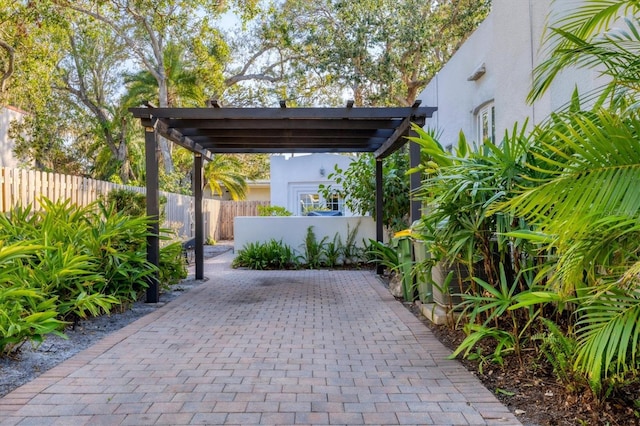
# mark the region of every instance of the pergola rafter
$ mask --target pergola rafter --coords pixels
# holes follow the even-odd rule
[[[202,279],[203,264],[202,191],[202,173],[203,159],[211,159],[212,155],[220,153],[312,153],[325,152],[334,153],[373,152],[376,158],[377,214],[377,238],[380,242],[383,236],[382,219],[382,160],[406,143],[405,137],[411,133],[411,122],[422,127],[437,108],[431,107],[421,107],[419,101],[410,107],[366,108],[354,108],[351,101],[346,108],[289,108],[281,101],[281,108],[220,108],[217,102],[210,102],[212,108],[131,108],[130,110],[146,129],[147,214],[153,217],[159,217],[158,194],[158,168],[156,152],[156,139],[158,134],[194,152],[194,183],[196,230],[196,279]],[[148,240],[148,261],[158,265],[159,240],[151,236]],[[157,281],[151,283],[147,296],[147,302],[158,302],[158,286]],[[411,162],[414,166],[419,160],[419,150],[416,145],[411,151]],[[419,215],[419,204],[414,202],[411,211],[412,221]],[[419,176],[412,178],[412,190],[419,184]],[[157,227],[151,231],[158,233]]]

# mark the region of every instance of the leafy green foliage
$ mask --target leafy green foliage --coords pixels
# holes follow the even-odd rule
[[[159,266],[159,273],[158,277],[159,281],[165,288],[178,283],[181,280],[187,278],[187,270],[186,268],[182,244],[176,241],[163,246],[160,251]]]
[[[532,142],[524,133],[525,125],[519,129],[516,125],[511,133],[507,133],[501,143],[496,144],[486,141],[479,147],[472,147],[461,134],[455,152],[451,153],[443,149],[441,144],[430,133],[417,129],[418,137],[410,139],[422,147],[422,164],[417,170],[427,176],[415,196],[425,204],[426,211],[414,231],[419,239],[425,242],[430,255],[430,265],[440,262],[452,265],[460,261],[471,274],[471,278],[479,273],[493,286],[500,282],[500,263],[504,268],[507,280],[512,283],[519,272],[531,258],[522,257],[521,253],[529,249],[525,241],[509,236],[509,232],[527,226],[518,216],[496,212],[491,209],[500,201],[513,196],[519,188],[526,183],[526,163],[530,155],[527,151]]]
[[[223,195],[223,186],[229,193],[233,200],[240,200],[246,198],[247,185],[245,176],[240,172],[241,168],[241,164],[237,158],[229,155],[217,154],[212,161],[206,164],[204,170],[204,175],[213,194]]]
[[[599,286],[591,290],[589,296],[582,300],[577,311],[579,319],[576,324],[578,341],[575,365],[577,370],[586,374],[591,387],[597,394],[601,394],[606,384],[622,377],[629,372],[635,373],[638,369],[640,357],[640,291],[636,288],[620,288],[615,285]]]
[[[146,196],[142,193],[135,191],[124,189],[117,189],[109,191],[105,198],[105,205],[113,205],[113,207],[116,211],[125,213],[130,216],[137,217],[146,215]]]
[[[56,308],[57,296],[50,297],[39,288],[31,288],[29,280],[28,271],[23,265],[32,256],[43,248],[42,246],[19,242],[12,244],[0,244],[0,355],[9,354],[18,350],[26,340],[41,341],[46,334],[57,332],[64,327],[64,322],[57,319],[58,313]]]
[[[580,378],[577,374],[574,366],[575,362],[577,343],[575,339],[559,327],[552,320],[545,318],[539,318],[547,331],[533,337],[541,342],[539,349],[541,354],[549,363],[552,367],[554,373],[559,381],[567,386],[576,387],[576,382],[580,382]]]
[[[41,199],[41,211],[32,212],[30,207],[17,207],[6,214],[0,214],[0,240],[4,241],[0,248],[0,355],[17,350],[27,340],[41,341],[46,334],[61,331],[67,323],[83,318],[109,313],[115,306],[129,303],[138,299],[139,294],[147,287],[147,277],[157,269],[146,261],[146,239],[150,222],[145,216],[133,217],[115,210],[114,205],[94,204],[87,207],[78,207],[67,200],[55,203],[47,199]],[[166,282],[172,282],[186,275],[180,244],[169,244],[161,250],[160,279]]]
[[[354,228],[350,228],[349,224],[347,224],[347,237],[342,247],[343,264],[347,265],[354,265],[360,263],[364,258],[364,250],[357,245],[356,239],[360,225],[359,221]]]
[[[308,226],[303,244],[301,244],[302,254],[299,254],[289,246],[273,239],[267,242],[257,242],[247,243],[237,254],[232,263],[232,267],[247,267],[251,269],[287,269],[296,268],[302,265],[310,269],[316,269],[324,267],[333,268],[340,265],[358,266],[364,259],[365,251],[356,245],[355,239],[358,229],[358,225],[352,229],[348,228],[348,240],[343,244],[339,233],[334,234],[332,241],[327,235],[318,240],[312,226]]]
[[[536,347],[563,383],[578,392],[586,383],[597,398],[606,398],[622,384],[637,383],[640,345],[640,297],[638,293],[640,253],[637,242],[640,237],[640,197],[635,189],[640,184],[640,116],[637,109],[638,57],[636,46],[640,36],[637,3],[614,0],[585,1],[583,5],[556,21],[549,37],[550,57],[537,68],[531,99],[538,99],[566,66],[595,67],[611,78],[605,86],[586,98],[593,107],[584,110],[577,92],[566,110],[554,114],[528,134],[514,131],[499,144],[487,143],[474,151],[460,142],[455,155],[448,155],[428,133],[418,131],[424,160],[419,170],[429,177],[421,192],[430,210],[421,230],[436,259],[483,261],[487,280],[474,278],[477,288],[465,297],[462,324],[469,335],[454,354],[485,356],[477,343],[488,338],[495,343],[489,359],[500,363],[502,356],[530,344]],[[532,320],[539,317],[544,330],[535,334]],[[618,18],[618,30],[608,28]],[[560,328],[550,319],[562,320]],[[499,269],[489,267],[493,262]]]
[[[313,226],[308,226],[304,242],[302,246],[303,253],[301,257],[302,263],[306,265],[309,269],[318,269],[323,263],[323,259],[325,255],[325,246],[327,239],[326,235],[319,242],[317,239],[314,231],[313,230]]]
[[[268,206],[258,205],[257,208],[258,216],[290,216],[293,214],[285,208],[281,206]]]
[[[361,154],[344,170],[336,166],[333,172],[329,173],[328,178],[335,181],[335,185],[319,185],[319,191],[325,199],[329,199],[336,194],[343,198],[346,206],[356,214],[365,215],[370,214],[375,217],[376,213],[375,208],[376,203],[375,158],[370,154]],[[383,224],[393,230],[399,230],[407,228],[409,214],[410,198],[409,194],[410,190],[409,178],[406,174],[409,168],[408,154],[406,150],[399,150],[383,161],[383,191],[384,195]]]
[[[326,241],[324,248],[324,260],[323,265],[329,268],[334,268],[342,262],[343,248],[343,244],[339,233],[336,233],[331,241]]]
[[[407,0],[400,2],[389,0],[330,1],[314,2],[303,0],[289,0],[282,3],[281,7],[273,8],[265,26],[267,34],[287,50],[294,52],[290,67],[294,72],[292,77],[304,78],[308,85],[320,86],[317,90],[324,94],[327,86],[334,95],[330,100],[336,102],[335,95],[349,91],[358,106],[411,105],[421,90],[489,11],[490,2],[482,0],[438,1]],[[306,94],[299,85],[290,90],[297,95],[296,100]],[[318,99],[313,98],[303,100],[310,103]]]
[[[382,265],[390,271],[394,271],[398,269],[399,265],[398,252],[393,248],[381,242],[375,240],[369,239],[369,244],[366,251],[368,255],[373,258],[369,261]]]
[[[289,246],[279,241],[273,239],[264,243],[256,242],[246,244],[237,254],[232,263],[232,268],[245,267],[258,270],[271,269],[289,269],[297,267],[297,262],[294,250]]]

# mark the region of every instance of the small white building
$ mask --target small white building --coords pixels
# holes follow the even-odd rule
[[[345,207],[342,199],[338,197],[328,200],[323,199],[318,190],[320,184],[336,184],[327,177],[333,172],[336,165],[341,169],[345,170],[354,159],[350,156],[338,154],[311,154],[309,155],[297,155],[293,156],[271,155],[271,205],[284,207],[295,215],[305,215],[308,211],[316,209],[327,209],[340,212],[344,216],[352,216],[351,212]]]
[[[598,72],[594,70],[578,69],[561,73],[544,96],[532,105],[525,100],[532,87],[533,69],[544,60],[543,40],[545,29],[549,19],[553,20],[559,13],[566,14],[558,7],[576,7],[580,2],[555,2],[551,0],[493,0],[491,13],[432,80],[418,97],[424,105],[435,106],[439,109],[427,122],[427,126],[441,132],[439,139],[443,145],[455,144],[462,129],[468,141],[480,141],[489,138],[495,141],[502,139],[505,130],[511,130],[515,122],[522,123],[528,118],[530,127],[545,120],[551,113],[567,105],[576,86],[581,94],[602,85],[602,81],[598,81]]]
[[[9,137],[9,130],[12,122],[22,120],[26,114],[26,112],[11,106],[0,107],[0,167],[5,167],[16,168],[23,165],[14,155],[13,151],[16,143]]]

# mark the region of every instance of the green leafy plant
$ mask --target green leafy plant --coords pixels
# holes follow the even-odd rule
[[[318,269],[323,265],[325,254],[325,245],[328,237],[323,237],[319,242],[317,239],[314,231],[313,230],[313,226],[308,226],[304,242],[302,246],[303,253],[300,258],[303,264],[310,269]]]
[[[0,283],[0,354],[15,351],[27,340],[41,341],[47,333],[60,331],[69,322],[110,312],[114,307],[135,301],[147,284],[146,278],[156,269],[147,262],[145,246],[150,222],[145,216],[133,217],[122,211],[117,211],[113,204],[96,203],[86,207],[78,207],[67,200],[55,202],[42,198],[40,211],[32,211],[31,206],[18,207],[6,214],[0,214]],[[184,276],[185,271],[179,245],[169,244],[161,249],[160,279],[169,282]]]
[[[290,216],[293,214],[285,208],[280,206],[268,206],[258,205],[257,208],[258,216]]]
[[[146,216],[146,195],[137,191],[126,189],[113,189],[106,194],[101,200],[103,205],[112,205],[115,210],[133,217],[139,217]],[[162,220],[165,215],[165,208],[167,201],[166,196],[161,195],[159,200],[160,208],[160,219]]]
[[[573,337],[559,328],[554,322],[549,319],[541,317],[540,320],[544,326],[545,332],[535,335],[534,339],[540,341],[539,349],[540,353],[547,361],[551,366],[555,375],[559,382],[565,385],[576,389],[576,384],[581,380],[576,373],[575,365],[577,342]]]
[[[342,259],[343,247],[340,235],[339,233],[336,233],[331,241],[327,241],[324,248],[324,265],[329,268],[333,268],[342,263]]]
[[[295,254],[291,247],[279,241],[273,239],[267,242],[254,242],[245,244],[241,250],[240,249],[232,262],[232,268],[245,267],[258,270],[269,269],[289,269],[297,267],[297,262]]]
[[[95,259],[104,278],[104,283],[98,287],[99,291],[106,294],[113,295],[123,302],[131,302],[137,300],[142,291],[148,287],[148,277],[156,271],[155,267],[146,260],[146,238],[149,232],[150,219],[145,216],[133,217],[121,211],[116,211],[113,205],[106,205],[98,203],[98,212],[94,218],[94,224],[86,238],[85,246],[89,252]]]
[[[336,165],[333,171],[327,176],[336,184],[319,185],[319,192],[326,201],[336,195],[344,199],[345,205],[352,211],[361,215],[376,214],[376,201],[375,158],[370,154],[363,154],[357,156],[347,169],[341,169]],[[383,219],[384,225],[393,231],[404,229],[408,226],[408,216],[410,200],[409,195],[410,191],[409,178],[406,173],[409,168],[409,161],[407,149],[403,148],[390,156],[383,162],[383,190],[384,194]]]
[[[173,242],[160,248],[159,269],[159,280],[165,289],[177,283],[181,280],[187,277],[187,271],[183,254],[182,244],[179,242]]]
[[[606,287],[600,286],[590,290],[588,298],[582,298],[576,313],[579,319],[576,324],[577,348],[575,363],[576,369],[586,375],[593,391],[598,395],[603,395],[603,390],[608,389],[608,385],[622,377],[629,372],[634,373],[638,368],[640,357],[640,291],[637,287],[629,288],[621,288],[613,284]]]
[[[41,343],[47,334],[53,333],[65,337],[61,331],[67,323],[57,319],[58,313],[56,309],[56,299],[43,294],[38,289],[31,289],[18,285],[8,287],[0,287],[0,355],[9,355],[15,352],[27,341]]]
[[[356,226],[352,228],[347,223],[347,237],[342,247],[342,251],[343,261],[346,265],[352,265],[360,263],[363,259],[364,250],[357,245],[356,240],[360,225],[359,221]]]
[[[399,260],[397,251],[393,248],[381,242],[375,240],[369,239],[369,243],[366,252],[372,259],[368,262],[380,264],[389,271],[396,271],[399,267]]]
[[[56,333],[62,335],[61,331],[66,323],[58,319],[57,296],[44,293],[40,288],[30,288],[28,269],[24,267],[26,260],[44,248],[39,245],[30,244],[23,242],[8,244],[4,243],[0,244],[0,356],[10,354],[18,350],[25,341],[40,343],[48,333]]]
[[[124,189],[114,189],[107,193],[104,204],[108,205],[112,204],[116,211],[123,212],[134,217],[146,216],[146,198],[145,194],[135,191]]]
[[[493,351],[488,358],[491,361],[502,366],[504,362],[504,357],[506,354],[514,351],[516,347],[516,343],[512,334],[498,328],[484,325],[469,323],[464,326],[465,333],[467,333],[467,337],[463,341],[449,357],[449,359],[453,359],[462,353],[464,357],[468,357],[472,354],[471,350],[479,343],[483,340],[488,339],[493,339],[495,343]],[[479,350],[473,355],[481,357],[488,357]]]
[[[460,304],[463,308],[461,320],[469,322],[463,326],[468,335],[456,350],[452,356],[456,356],[464,351],[465,355],[469,354],[471,349],[482,340],[488,337],[494,338],[498,343],[494,350],[493,358],[501,363],[505,352],[512,352],[519,357],[522,351],[522,340],[524,336],[529,336],[530,327],[541,311],[530,306],[517,305],[524,296],[530,291],[518,291],[519,284],[517,279],[510,284],[506,275],[504,267],[500,263],[500,285],[496,287],[476,277],[473,278],[479,286],[479,291],[460,295],[464,301]],[[513,306],[521,306],[517,309]]]

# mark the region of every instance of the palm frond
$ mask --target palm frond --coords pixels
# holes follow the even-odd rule
[[[617,375],[636,367],[640,350],[640,293],[637,289],[627,290],[611,285],[603,290],[599,289],[578,309],[577,313],[580,318],[577,323],[578,348],[576,360],[576,368],[587,374],[594,390],[599,392],[603,380],[612,374]]]
[[[527,189],[501,206],[506,206],[515,214],[526,218],[539,226],[542,232],[552,234],[577,235],[583,233],[594,220],[610,215],[637,216],[640,212],[640,193],[636,190],[640,185],[640,120],[636,117],[620,117],[603,109],[593,114],[568,114],[564,123],[540,134],[539,144],[542,148],[534,152],[538,164],[532,165],[539,173],[540,179],[535,186]]]
[[[598,39],[598,36],[606,32],[614,22],[622,16],[632,17],[626,21],[634,23],[627,32],[621,33],[623,38],[617,37],[618,47],[622,46],[622,41],[627,38],[631,41],[637,37],[637,20],[636,15],[640,10],[640,4],[634,1],[624,0],[589,0],[576,9],[568,7],[569,14],[557,18],[549,24],[549,32],[545,40],[547,59],[540,64],[534,71],[534,83],[533,88],[527,99],[531,102],[537,100],[544,94],[560,71],[572,65],[591,68],[598,65],[604,65],[605,70],[611,66],[620,55],[615,55],[615,49],[608,51],[607,44],[615,46],[616,37],[608,37]],[[611,70],[610,75],[616,75],[615,71]],[[602,56],[594,53],[607,53]],[[616,85],[615,78],[612,84]]]
[[[205,165],[205,176],[207,179],[207,183],[213,192],[222,195],[223,187],[227,189],[233,200],[240,200],[246,198],[247,186],[246,180],[244,176],[240,171],[241,165],[238,159],[232,156],[226,155],[216,155],[213,160]]]

